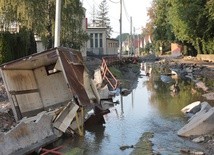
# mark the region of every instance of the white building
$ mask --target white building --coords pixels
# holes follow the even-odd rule
[[[119,45],[119,41],[117,39],[113,39],[107,38],[106,40],[107,44],[106,42],[107,46],[106,56],[107,55],[116,55],[118,53]]]
[[[119,45],[118,40],[114,39],[107,38],[106,31],[108,30],[104,27],[88,27],[87,30],[86,30],[90,38],[87,42],[87,49],[86,49],[88,54],[103,55],[113,55],[117,54]]]
[[[92,53],[98,55],[102,55],[106,53],[106,28],[100,27],[88,27],[87,30],[87,32],[90,38],[87,43],[87,52]]]

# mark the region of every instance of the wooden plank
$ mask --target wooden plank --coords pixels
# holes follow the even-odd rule
[[[63,132],[65,132],[73,120],[76,115],[76,113],[79,108],[79,106],[77,104],[73,103],[69,103],[67,107],[66,105],[66,108],[62,110],[58,117],[56,119],[53,125],[55,125],[53,126]]]
[[[16,91],[14,90],[8,92],[12,95],[18,95],[32,93],[39,92],[39,90],[37,89],[31,89],[27,90],[23,90]]]

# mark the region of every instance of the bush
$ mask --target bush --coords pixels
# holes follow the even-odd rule
[[[0,35],[0,62],[1,64],[6,62],[20,58],[34,53],[37,51],[36,48],[36,42],[34,36],[34,35],[31,31],[24,29],[23,29],[18,33],[11,34],[10,32],[1,32]]]

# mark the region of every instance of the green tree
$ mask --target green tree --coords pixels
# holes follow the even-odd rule
[[[156,47],[161,46],[165,44],[166,45],[171,42],[175,42],[181,44],[185,47],[186,54],[191,55],[195,55],[198,53],[214,53],[213,49],[214,49],[214,16],[214,1],[210,0],[188,0],[190,1],[182,0],[154,0],[151,7],[148,11],[148,16],[151,18],[145,29],[145,33],[152,32],[153,40]]]
[[[64,46],[73,47],[71,48],[79,49],[89,38],[86,32],[84,31],[83,26],[85,26],[86,25],[82,25],[83,20],[85,17],[85,11],[82,6],[82,5],[79,0],[67,0],[63,5],[62,10],[61,35],[61,41]]]
[[[170,9],[170,3],[167,1],[169,0],[154,0],[151,6],[148,10],[147,15],[149,16],[150,20],[146,25],[146,26],[143,30],[142,36],[151,35],[153,39],[153,43],[156,51],[159,51],[159,47],[162,47],[164,51],[169,49],[171,41],[172,42],[178,42],[172,30],[172,26],[169,24],[168,11],[169,7]]]
[[[13,34],[9,32],[0,32],[0,63],[2,63],[16,59],[32,54],[36,52],[36,44],[33,32],[28,30],[23,28],[24,29],[21,29],[19,33],[13,33]]]
[[[171,2],[171,6],[169,10],[169,21],[172,26],[173,30],[173,31],[178,39],[192,44],[196,48],[199,53],[202,53],[202,41],[205,30],[206,32],[206,27],[205,23],[207,23],[207,18],[205,14],[204,15],[204,10],[206,2],[205,1],[197,0],[191,0],[187,1],[183,0],[172,0]]]
[[[112,27],[110,25],[110,20],[108,16],[108,7],[107,2],[106,0],[102,0],[102,1],[99,6],[98,15],[97,13],[96,23],[98,26],[99,27],[106,27],[107,29],[107,37],[110,38],[112,31]]]
[[[20,27],[26,27],[33,30],[33,32],[41,37],[44,44],[47,48],[53,47],[54,30],[55,16],[55,0],[10,0],[4,1],[6,0],[0,0],[0,6],[4,6],[0,8],[1,12],[1,16],[3,17],[5,23],[9,23],[16,22],[20,23]],[[84,17],[84,10],[80,1],[78,0],[62,0],[62,12],[61,14],[62,18],[61,36],[62,44],[71,47],[79,47],[88,39],[86,33],[81,30],[82,26],[82,22]]]

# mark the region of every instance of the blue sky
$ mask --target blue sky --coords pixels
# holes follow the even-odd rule
[[[130,33],[130,17],[132,17],[133,27],[135,27],[135,33],[138,34],[139,34],[142,26],[143,28],[146,24],[148,20],[147,13],[147,9],[150,7],[152,0],[123,0],[123,10],[122,17],[123,15],[122,22],[122,33]],[[109,13],[108,15],[111,21],[110,22],[113,29],[112,38],[117,37],[115,36],[119,35],[120,29],[119,19],[120,17],[120,0],[107,0],[107,1],[109,8]],[[93,18],[93,8],[94,6],[96,12],[98,9],[98,7],[102,0],[82,0],[83,5],[86,9],[86,18],[87,16],[89,23]],[[133,32],[134,34],[134,29]]]

